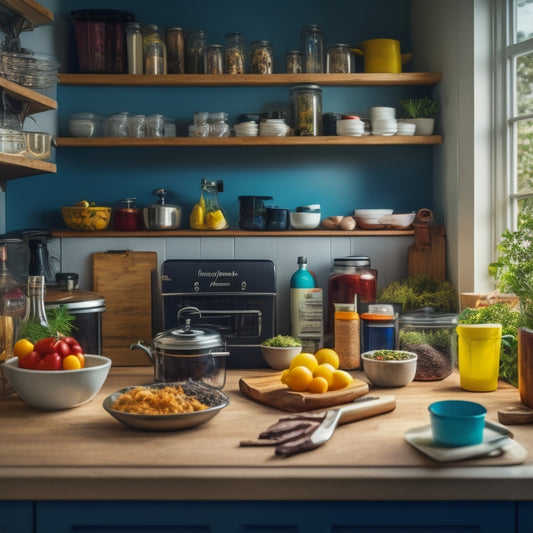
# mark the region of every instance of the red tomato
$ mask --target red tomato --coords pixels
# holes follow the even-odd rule
[[[60,355],[56,352],[52,352],[45,355],[39,363],[37,367],[38,370],[61,370],[62,366],[62,359]]]
[[[84,352],[82,348],[79,344],[74,344],[70,346],[70,349],[69,354],[77,355],[78,354],[84,354]]]
[[[75,338],[71,337],[64,337],[60,340],[63,340],[65,342],[71,347],[71,351],[68,353],[71,354],[84,353],[83,349],[79,343]],[[76,348],[73,352],[72,348]]]
[[[53,337],[48,337],[40,340],[36,342],[33,349],[42,355],[45,355],[49,353],[54,352],[54,346],[57,340]]]
[[[22,358],[19,358],[19,368],[29,369],[33,370],[36,369],[43,356],[39,353],[34,350]]]
[[[54,351],[56,352],[63,358],[70,354],[71,353],[71,349],[68,343],[61,339],[57,341],[56,341],[54,345]]]

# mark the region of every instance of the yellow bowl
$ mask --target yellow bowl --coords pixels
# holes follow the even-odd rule
[[[108,227],[111,217],[111,207],[82,207],[70,206],[61,208],[63,219],[66,225],[71,229],[79,231],[97,231],[106,229]]]

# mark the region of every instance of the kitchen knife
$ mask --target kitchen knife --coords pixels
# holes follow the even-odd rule
[[[301,438],[276,445],[275,455],[285,457],[317,448],[326,442],[330,439],[337,425],[351,422],[395,410],[396,404],[395,396],[382,396],[380,397],[362,397],[347,405],[327,411],[323,420],[319,427],[310,435],[305,435]]]

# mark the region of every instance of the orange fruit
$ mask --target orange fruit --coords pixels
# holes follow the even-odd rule
[[[324,364],[319,364],[313,372],[313,375],[315,378],[320,377],[325,379],[329,388],[333,382],[333,373],[336,369],[332,365],[328,363],[322,363]]]
[[[13,352],[15,356],[21,358],[29,354],[33,350],[34,346],[28,339],[23,338],[18,340],[15,344],[13,348]]]
[[[327,363],[331,365],[336,369],[340,368],[339,367],[339,358],[337,353],[333,349],[327,348],[321,348],[315,353],[315,357],[319,365],[322,364]]]
[[[285,379],[286,379],[285,383],[294,391],[299,392],[305,391],[308,387],[313,379],[312,373],[310,369],[304,366],[297,366],[289,370]]]
[[[293,359],[290,364],[289,369],[292,369],[299,366],[303,366],[308,368],[311,372],[319,365],[313,353],[302,352],[297,355]]]
[[[343,370],[338,370],[338,369],[333,372],[333,380],[332,384],[329,388],[329,390],[339,390],[344,388],[350,385],[353,381],[353,377],[347,372]]]
[[[323,377],[314,377],[310,383],[307,390],[312,393],[322,393],[327,392],[328,388],[328,384],[327,380]]]

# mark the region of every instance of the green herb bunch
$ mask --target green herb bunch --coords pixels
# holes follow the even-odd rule
[[[261,343],[262,346],[277,347],[291,347],[302,346],[302,341],[295,337],[281,335],[277,335],[277,336],[266,340]]]
[[[497,247],[498,251],[498,260],[489,265],[489,273],[496,278],[501,292],[515,294],[520,302],[523,326],[533,329],[533,207],[524,207],[518,218],[518,223],[516,231],[504,230],[501,240]]]
[[[69,336],[75,328],[73,322],[76,318],[69,314],[66,306],[62,305],[57,307],[46,309],[46,313],[49,325],[49,328],[38,324],[27,323],[23,322],[18,338],[25,338],[29,340],[33,343],[43,338],[50,337]]]
[[[400,99],[399,102],[400,103],[399,118],[407,119],[412,118],[436,118],[440,110],[440,103],[432,98],[427,96],[419,98]]]

